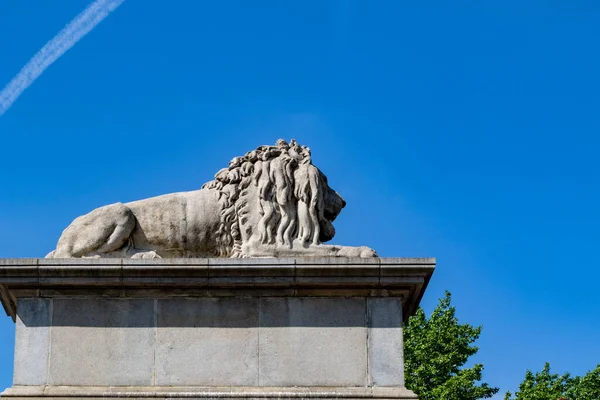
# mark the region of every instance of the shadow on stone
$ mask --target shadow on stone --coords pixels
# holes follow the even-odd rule
[[[381,308],[381,299],[371,298],[301,298],[285,297],[247,298],[230,297],[226,298],[174,298],[152,299],[64,298],[21,298],[18,303],[18,318],[26,327],[63,326],[99,328],[148,328],[152,327],[165,328],[195,328],[206,327],[215,328],[284,327],[352,327],[397,328],[402,326],[400,299],[388,300],[386,304],[393,304],[396,309],[389,310],[389,305],[384,312],[378,312]]]

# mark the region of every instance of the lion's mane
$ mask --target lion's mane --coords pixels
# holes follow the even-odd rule
[[[279,139],[274,146],[260,146],[256,149],[232,160],[227,168],[222,169],[215,174],[215,179],[202,185],[202,189],[218,190],[221,205],[220,222],[216,235],[219,257],[243,257],[242,250],[243,239],[258,233],[261,242],[266,245],[276,243],[292,247],[294,239],[298,239],[301,243],[319,244],[320,222],[323,218],[325,195],[323,188],[326,184],[321,173],[312,163],[310,149],[305,146],[300,146],[294,139],[288,144],[285,140]],[[256,228],[257,232],[252,232],[252,227],[247,222],[251,211],[249,206],[250,184],[255,186],[253,192],[258,196],[260,219]],[[244,226],[245,232],[240,231]]]

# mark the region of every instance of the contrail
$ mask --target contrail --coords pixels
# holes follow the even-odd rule
[[[10,82],[0,93],[0,116],[2,116],[12,105],[22,93],[27,88],[53,63],[87,34],[113,11],[121,5],[125,0],[97,0],[92,3],[83,11],[79,14],[52,39],[44,45]]]

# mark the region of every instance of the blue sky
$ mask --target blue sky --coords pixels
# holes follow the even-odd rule
[[[600,119],[599,3],[592,1],[529,0],[405,2],[401,1],[173,1],[128,0],[52,66],[0,118],[3,151],[0,164],[0,257],[42,257],[53,248],[60,233],[75,217],[103,204],[198,188],[231,159],[261,144],[273,144],[278,137],[294,138],[312,148],[314,160],[349,204],[336,222],[335,243],[372,246],[384,257],[434,256],[439,264],[421,305],[431,311],[446,289],[451,291],[461,321],[484,326],[475,361],[485,364],[485,380],[503,391],[515,389],[527,369],[539,370],[549,360],[555,371],[582,374],[600,363],[600,302],[597,295],[600,270],[595,254],[600,238],[600,196],[598,155]],[[86,6],[88,1],[3,0],[0,7],[0,86],[8,82],[35,53]],[[11,386],[14,325],[8,317],[0,319],[0,388]]]

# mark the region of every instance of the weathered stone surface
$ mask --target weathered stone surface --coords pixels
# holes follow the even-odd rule
[[[262,297],[266,296],[317,297],[330,296],[403,297],[403,315],[405,320],[415,311],[435,268],[435,259],[429,258],[411,259],[359,259],[306,257],[293,259],[266,258],[262,259],[154,259],[150,260],[130,259],[38,259],[34,262],[18,259],[4,259],[0,269],[0,299],[8,315],[16,319],[16,298],[21,297],[86,295],[139,298],[178,296],[209,297],[253,296]],[[339,267],[332,263],[339,259]]]
[[[368,338],[370,381],[370,385],[379,386],[404,386],[404,363],[402,329],[402,301],[398,298],[367,298],[367,311],[369,330]]]
[[[147,398],[162,400],[178,398],[197,399],[242,399],[246,400],[273,399],[331,399],[364,400],[393,399],[397,400],[412,399],[417,399],[416,395],[408,389],[400,387],[390,388],[366,387],[250,387],[246,386],[234,387],[162,387],[158,386],[144,387],[117,387],[63,386],[59,387],[33,386],[17,386],[8,389],[2,393],[2,397],[9,397],[13,399],[46,399],[50,398],[63,399],[69,398],[76,399],[104,400],[108,398],[138,399]]]
[[[81,298],[20,299],[15,382],[25,385],[103,385],[212,386],[402,386],[402,306],[400,298],[349,298],[265,297],[115,299],[85,297]],[[32,346],[26,341],[30,338],[40,339]]]
[[[50,363],[48,384],[53,385],[89,385],[93,386],[118,385],[139,385],[144,386],[153,384],[154,360],[154,344],[156,332],[154,318],[155,299],[138,299],[72,298],[74,299],[53,299],[52,334],[50,348]]]
[[[274,146],[260,146],[242,156],[233,158],[227,167],[217,172],[214,180],[207,183],[200,190],[168,194],[125,204],[117,203],[101,207],[75,219],[63,232],[55,249],[47,257],[52,258],[97,257],[170,258],[175,257],[287,257],[302,256],[377,257],[376,253],[368,247],[331,246],[321,244],[332,239],[335,233],[333,222],[346,204],[340,195],[328,186],[327,178],[312,163],[310,149],[292,140],[289,144],[280,138]]]
[[[259,374],[259,386],[366,386],[367,362],[365,300],[354,298],[343,299],[337,298],[260,298],[260,324],[259,355],[260,359]]]
[[[51,310],[51,300],[40,298],[18,299],[18,306],[19,312],[16,324],[15,349],[14,372],[13,381],[15,385],[43,385],[47,383],[48,361],[48,351],[50,342]]]
[[[15,375],[15,385],[1,395],[17,400],[26,397],[85,398],[91,399],[144,397],[163,398],[278,398],[415,399],[415,395],[403,388],[402,320],[408,316],[404,310],[416,307],[434,269],[434,259],[339,259],[339,266],[333,258],[315,258],[289,259],[66,259],[63,266],[58,259],[42,259],[34,261],[4,260],[0,266],[0,296],[7,311],[18,317]]]
[[[216,385],[233,386],[258,386],[258,298],[209,298],[193,299],[177,298],[158,300],[156,364],[156,384],[164,386],[212,386]]]

